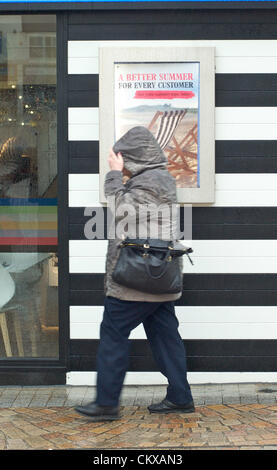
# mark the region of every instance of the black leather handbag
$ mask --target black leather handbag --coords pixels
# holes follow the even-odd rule
[[[156,239],[129,239],[127,238],[119,244],[120,253],[112,275],[112,279],[119,284],[139,291],[156,294],[175,293],[182,291],[182,273],[180,268],[179,257],[186,254],[193,265],[193,263],[188,253],[193,252],[192,248],[184,247],[181,243]]]

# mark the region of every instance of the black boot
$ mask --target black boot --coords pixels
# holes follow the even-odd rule
[[[186,404],[180,405],[175,404],[166,399],[165,398],[162,402],[148,406],[148,409],[150,413],[164,413],[166,414],[175,412],[182,413],[190,413],[195,412],[194,402],[192,401]]]
[[[84,406],[79,406],[75,407],[75,411],[76,411],[80,414],[86,416],[90,418],[94,421],[110,421],[120,419],[119,411],[118,407],[106,406],[101,406],[94,402],[91,402]]]

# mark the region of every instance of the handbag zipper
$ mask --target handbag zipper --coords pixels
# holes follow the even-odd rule
[[[143,246],[145,248],[149,248],[149,245],[147,244],[143,244],[127,243],[127,244],[123,242],[122,244],[121,242],[121,246]],[[183,250],[189,259],[190,262],[193,266],[194,264],[188,253],[192,252],[193,250],[190,248],[186,249],[184,248]],[[175,248],[169,246],[168,248],[172,250]]]

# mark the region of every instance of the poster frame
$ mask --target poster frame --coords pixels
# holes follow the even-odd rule
[[[117,63],[151,63],[199,62],[200,66],[199,79],[199,103],[198,124],[199,134],[198,138],[200,153],[199,166],[199,187],[189,187],[177,188],[177,202],[181,204],[213,203],[215,199],[215,47],[185,47],[181,45],[173,48],[168,46],[156,47],[133,47],[129,45],[125,47],[100,47],[99,52],[99,176],[100,180],[99,191],[100,202],[105,203],[104,187],[105,175],[109,171],[108,160],[109,151],[115,140],[115,77],[114,68]]]

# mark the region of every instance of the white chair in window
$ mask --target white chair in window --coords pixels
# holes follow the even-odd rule
[[[0,328],[2,333],[5,350],[7,357],[11,357],[12,353],[10,337],[7,320],[7,316],[9,313],[13,314],[13,322],[15,330],[16,339],[18,351],[18,356],[24,356],[21,327],[19,318],[17,314],[20,310],[20,305],[14,304],[10,302],[14,295],[15,291],[15,284],[11,276],[2,264],[0,264]]]
[[[15,329],[18,352],[19,356],[24,356],[22,339],[20,318],[19,315],[25,315],[25,321],[28,316],[28,321],[30,326],[29,333],[31,341],[32,357],[36,357],[38,354],[37,348],[39,339],[36,325],[38,319],[36,313],[36,308],[34,299],[30,296],[26,290],[26,294],[28,305],[27,309],[21,304],[4,306],[1,309],[1,293],[0,296],[0,319],[2,327],[1,327],[7,356],[12,356],[9,337],[7,326],[6,315],[8,311],[13,312],[13,320]],[[51,257],[51,254],[47,253],[4,253],[0,253],[0,266],[5,272],[6,277],[0,275],[0,289],[3,293],[7,282],[7,288],[12,281],[15,290],[15,285],[10,273],[16,274],[21,273],[44,260]],[[11,296],[7,301],[8,303],[14,294],[14,290]]]

